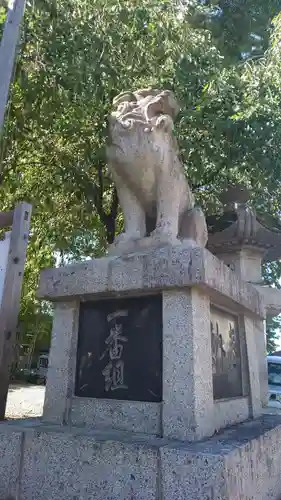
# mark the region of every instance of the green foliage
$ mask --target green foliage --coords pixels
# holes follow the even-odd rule
[[[281,329],[281,320],[280,316],[273,318],[268,318],[266,323],[267,345],[267,349],[268,353],[272,353],[276,350]],[[265,284],[281,289],[281,282],[280,278],[281,274],[281,262],[280,261],[269,264],[263,266],[263,272],[264,280]]]
[[[279,334],[278,333],[280,330],[280,319],[278,318],[271,318],[267,320],[266,325],[267,345],[267,350],[268,354],[271,354],[275,352],[277,348],[279,338]]]
[[[203,27],[210,30],[216,44],[225,58],[225,64],[232,64],[236,61],[242,60],[248,58],[255,58],[262,57],[269,44],[271,22],[274,17],[279,14],[281,8],[281,4],[280,0],[270,0],[266,2],[262,0],[257,0],[254,2],[251,0],[210,0],[200,1],[194,0],[190,8],[190,0],[187,1],[182,3],[187,5],[192,25],[196,27]]]
[[[6,18],[7,10],[7,6],[4,4],[3,6],[1,1],[0,0],[0,41],[1,39],[1,38],[5,22]]]
[[[272,16],[279,7],[278,0],[265,4],[246,1],[249,15],[245,16],[245,2],[219,3],[221,16],[210,16],[211,3],[199,11],[198,3],[180,9],[179,2],[168,0],[37,0],[27,5],[19,54],[4,133],[1,142],[0,161],[2,177],[1,210],[12,208],[17,201],[25,199],[33,205],[32,226],[23,296],[21,316],[26,331],[33,332],[39,323],[46,325],[45,333],[50,329],[49,313],[36,299],[35,294],[39,269],[55,264],[56,257],[61,265],[67,261],[101,255],[105,247],[122,228],[122,218],[105,160],[105,144],[107,136],[107,118],[113,97],[122,90],[149,86],[164,87],[174,90],[183,107],[176,126],[183,164],[198,200],[208,213],[221,208],[217,196],[228,183],[243,182],[252,189],[252,201],[260,211],[278,215],[281,198],[279,145],[281,137],[280,118],[280,20],[276,19],[269,50],[259,59],[241,63],[241,52],[249,52],[252,30],[262,37],[257,50],[260,56],[268,43],[268,30]],[[272,271],[267,268],[264,273],[268,277]],[[278,283],[278,272],[272,284]]]

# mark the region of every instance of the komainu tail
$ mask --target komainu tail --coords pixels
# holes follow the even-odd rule
[[[179,226],[179,239],[184,240],[191,240],[196,246],[205,247],[207,243],[208,237],[208,233],[206,221],[203,211],[200,207],[194,207],[193,209],[187,210],[182,214]]]

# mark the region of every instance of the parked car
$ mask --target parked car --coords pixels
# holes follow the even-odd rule
[[[39,356],[39,357],[36,365],[31,368],[22,368],[14,372],[10,380],[24,381],[23,382],[31,384],[45,384],[47,375],[48,365],[48,354],[43,354]]]
[[[24,382],[24,383],[35,384],[40,383],[37,371],[37,369],[32,369],[22,368],[20,369],[19,369],[14,372],[13,373],[11,377],[11,381]]]
[[[46,379],[47,375],[49,358],[48,354],[43,354],[39,357],[37,365],[37,373],[39,381],[38,383],[46,383]]]
[[[281,408],[281,356],[267,356],[268,370],[268,377],[269,397],[269,401],[268,406],[270,407]]]

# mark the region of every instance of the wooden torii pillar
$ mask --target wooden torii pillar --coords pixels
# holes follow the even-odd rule
[[[20,310],[21,291],[25,265],[32,207],[28,204],[24,202],[17,205],[13,211],[0,213],[0,228],[7,228],[11,225],[11,231],[5,233],[3,238],[0,242],[0,420],[4,420],[9,385],[11,365],[13,361],[18,321],[18,317]]]

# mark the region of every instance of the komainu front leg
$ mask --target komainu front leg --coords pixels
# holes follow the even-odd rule
[[[119,242],[129,241],[145,237],[146,232],[145,219],[145,212],[135,196],[122,180],[114,173],[114,179],[116,187],[120,205],[124,218],[124,227],[125,231],[121,234],[115,238],[115,245]]]
[[[177,244],[179,241],[177,237],[178,235],[179,209],[179,204],[176,199],[169,203],[167,200],[161,200],[158,204],[157,213],[157,217],[156,228],[151,234],[152,237],[157,239],[162,242],[165,243]]]
[[[180,199],[179,191],[183,188],[178,184],[178,180],[171,171],[167,177],[164,174],[157,188],[158,192],[157,197],[157,217],[155,230],[151,234],[152,237],[164,243],[176,244],[179,242],[178,238]]]

